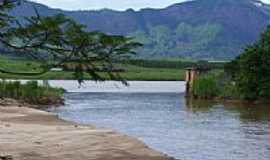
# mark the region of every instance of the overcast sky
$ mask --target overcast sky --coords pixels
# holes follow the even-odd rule
[[[134,8],[132,9],[138,10],[142,8],[149,8],[147,7],[156,8],[163,8],[168,6],[172,4],[182,2],[188,0],[31,0],[33,1],[45,4],[51,7],[55,8],[59,8],[67,10],[85,10],[100,9],[107,8],[117,10],[125,10],[129,8]],[[270,0],[261,0],[266,3],[270,3]]]

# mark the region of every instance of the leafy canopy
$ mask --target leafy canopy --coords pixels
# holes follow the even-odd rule
[[[26,17],[26,23],[22,24],[15,17],[9,16],[8,11],[21,3],[28,3],[17,0],[0,0],[0,44],[5,46],[9,51],[13,51],[22,55],[26,55],[30,56],[35,60],[40,62],[42,71],[34,73],[20,73],[12,72],[12,69],[8,70],[0,69],[0,72],[4,73],[25,75],[32,76],[43,74],[50,71],[53,67],[62,65],[66,63],[71,63],[75,66],[74,72],[74,76],[79,82],[83,81],[85,71],[92,76],[93,80],[105,80],[97,71],[104,67],[111,79],[123,81],[118,73],[114,73],[113,71],[115,67],[113,61],[128,57],[135,53],[134,49],[142,45],[132,40],[134,39],[122,36],[114,35],[109,35],[99,32],[91,32],[87,31],[85,26],[77,23],[73,20],[61,14],[48,17],[42,17],[36,9],[36,16]]]
[[[270,98],[270,26],[268,26],[265,32],[261,36],[260,40],[256,43],[246,48],[243,54],[238,57],[231,63],[227,66],[227,70],[233,75],[233,79],[235,80],[237,88],[240,92],[244,98],[252,99],[265,98]]]

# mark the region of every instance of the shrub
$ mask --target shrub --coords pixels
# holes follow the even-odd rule
[[[241,95],[238,90],[236,86],[235,82],[227,81],[229,82],[227,82],[223,85],[221,90],[220,95],[221,98],[230,99],[242,99]]]
[[[56,104],[61,103],[62,97],[64,90],[60,88],[56,88],[40,86],[37,81],[30,81],[25,84],[22,84],[18,81],[13,82],[11,81],[0,81],[0,98],[10,98],[23,101],[32,104],[40,104],[44,105],[58,103]]]
[[[236,84],[237,89],[240,93],[243,98],[251,100],[264,99],[270,99],[270,46],[269,48],[270,40],[270,26],[268,26],[265,32],[261,34],[261,38],[255,43],[247,47],[242,54],[233,61],[226,66],[226,71],[231,74]]]
[[[193,85],[192,94],[194,98],[203,99],[212,99],[218,97],[218,98],[229,99],[242,99],[244,98],[240,91],[239,90],[236,82],[232,81],[231,76],[227,74],[224,72],[218,72],[213,74],[200,77],[199,77],[195,80]]]
[[[214,76],[210,75],[206,75],[208,76],[202,76],[197,78],[194,82],[192,90],[192,94],[195,98],[204,99],[208,99],[216,97],[219,93],[218,85],[217,81]]]

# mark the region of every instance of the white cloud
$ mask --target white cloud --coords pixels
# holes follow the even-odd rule
[[[270,4],[270,0],[260,0],[265,3]]]
[[[31,0],[33,1],[45,4],[51,7],[64,9],[67,10],[84,10],[99,9],[108,8],[116,10],[125,10],[129,8],[134,8],[132,9],[138,10],[142,8],[149,8],[147,7],[154,8],[163,8],[175,3],[178,3],[183,2],[188,0]],[[270,0],[260,0],[266,3],[270,4]]]

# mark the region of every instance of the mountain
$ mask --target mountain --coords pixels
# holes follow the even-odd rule
[[[139,41],[146,45],[138,51],[140,56],[145,57],[174,57],[185,56],[200,59],[231,59],[238,55],[246,45],[251,43],[257,40],[260,34],[270,22],[270,6],[255,0],[197,0],[176,4],[163,9],[143,9],[139,11],[135,11],[131,9],[124,11],[116,11],[107,9],[92,11],[66,11],[57,9],[53,9],[41,4],[30,2],[22,4],[12,11],[12,14],[19,17],[34,15],[33,5],[39,10],[40,14],[46,16],[58,13],[62,13],[73,18],[79,22],[87,26],[88,30],[97,30],[111,34],[120,34],[134,37]]]

